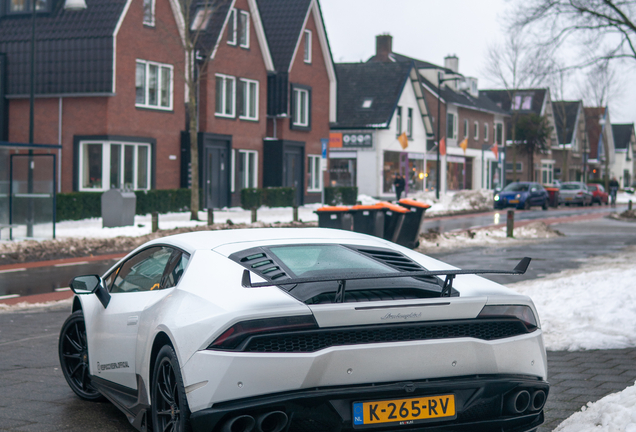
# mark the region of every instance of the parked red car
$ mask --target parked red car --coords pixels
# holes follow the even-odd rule
[[[588,189],[592,192],[593,195],[592,204],[597,203],[600,205],[609,205],[609,196],[602,185],[598,184],[587,184]]]

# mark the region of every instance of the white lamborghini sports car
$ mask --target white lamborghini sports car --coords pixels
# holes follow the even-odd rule
[[[525,258],[513,269],[489,270],[462,270],[382,239],[346,231],[315,228],[192,232],[153,240],[130,253],[102,276],[79,276],[70,283],[75,295],[71,314],[61,329],[59,353],[62,370],[71,389],[83,400],[108,399],[124,412],[134,427],[140,430],[225,432],[342,431],[529,431],[541,425],[548,392],[547,362],[538,315],[531,299],[476,275],[487,273],[524,274],[531,259]]]

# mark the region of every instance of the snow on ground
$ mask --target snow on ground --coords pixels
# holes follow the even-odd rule
[[[428,215],[446,214],[455,212],[478,211],[493,210],[493,191],[485,189],[475,190],[451,191],[444,194],[437,199],[434,191],[422,192],[418,192],[408,197],[426,203],[432,206],[427,211]]]
[[[543,329],[546,348],[550,350],[568,350],[613,349],[636,347],[636,335],[633,324],[636,313],[636,265],[636,248],[620,254],[589,259],[578,269],[568,270],[542,278],[511,284],[507,287],[532,298],[537,308]]]
[[[636,386],[632,386],[627,388],[621,392],[608,395],[596,402],[589,402],[578,412],[574,414],[559,425],[553,432],[636,432]]]

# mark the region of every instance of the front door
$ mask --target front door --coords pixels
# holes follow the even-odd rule
[[[229,206],[229,147],[227,141],[210,139],[204,141],[203,170],[203,182],[204,204],[205,208],[221,208]]]
[[[295,204],[299,206],[303,204],[304,187],[303,176],[303,153],[302,148],[296,147],[285,149],[283,168],[283,187],[295,187]]]

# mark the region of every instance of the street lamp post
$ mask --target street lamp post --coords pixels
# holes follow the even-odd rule
[[[34,99],[35,77],[35,40],[36,18],[36,6],[37,0],[31,0],[30,4],[32,13],[31,22],[30,61],[30,85],[29,108],[29,143],[31,146],[34,142]],[[34,186],[33,183],[33,172],[34,168],[33,149],[29,148],[28,154],[27,181],[27,191],[29,198],[27,212],[27,237],[33,237],[33,230],[35,214],[34,204],[32,195]],[[64,10],[74,11],[86,9],[86,5],[85,0],[65,0]]]
[[[438,101],[437,108],[437,140],[436,163],[436,198],[439,199],[440,181],[440,127],[441,121],[440,117],[441,103],[441,87],[442,83],[449,81],[455,81],[461,79],[461,77],[447,78],[442,78],[442,73],[438,70],[438,93],[437,97]]]

